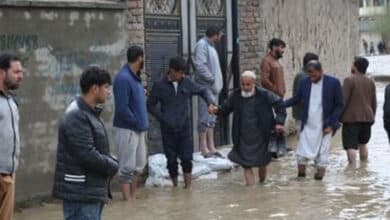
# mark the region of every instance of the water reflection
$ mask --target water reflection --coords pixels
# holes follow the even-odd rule
[[[104,210],[104,219],[117,220],[138,220],[159,219],[163,220],[202,219],[210,220],[225,219],[312,219],[390,219],[390,173],[388,168],[390,161],[390,149],[387,137],[383,129],[382,112],[384,84],[378,82],[378,111],[369,146],[369,160],[365,163],[358,162],[353,166],[348,166],[346,156],[341,146],[340,138],[336,138],[331,151],[329,168],[323,182],[313,181],[314,168],[308,169],[308,178],[297,181],[295,157],[292,155],[272,163],[269,172],[269,177],[266,183],[252,188],[245,187],[240,169],[220,175],[218,181],[195,181],[192,191],[184,191],[180,189],[160,188],[146,188],[141,190],[137,202],[131,206],[116,200]],[[23,220],[62,219],[61,206],[57,204],[47,204],[43,207],[28,209],[16,214],[15,220]],[[295,145],[296,138],[290,138],[290,145]]]

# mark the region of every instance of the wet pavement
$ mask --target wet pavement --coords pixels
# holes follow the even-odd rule
[[[198,219],[213,220],[224,219],[228,220],[239,219],[313,219],[317,220],[328,219],[390,219],[390,149],[387,137],[383,128],[382,113],[384,83],[378,83],[378,109],[376,122],[373,127],[372,138],[369,144],[369,162],[363,163],[357,162],[355,166],[347,166],[347,160],[340,142],[340,137],[335,138],[330,157],[330,165],[323,182],[313,180],[314,168],[309,168],[307,179],[301,180],[296,179],[296,163],[294,155],[290,155],[270,164],[268,179],[265,184],[259,184],[252,188],[245,187],[243,177],[242,170],[238,168],[228,173],[220,174],[218,180],[209,180],[195,181],[191,192],[180,189],[160,188],[144,188],[140,190],[137,201],[131,205],[127,205],[119,200],[120,196],[116,194],[114,202],[104,208],[104,220],[147,220],[151,219],[168,220]],[[44,204],[44,207],[26,209],[15,214],[15,220],[56,220],[62,219],[61,204]],[[289,144],[295,146],[296,138],[292,137]]]

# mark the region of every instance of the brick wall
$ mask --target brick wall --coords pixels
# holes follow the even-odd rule
[[[259,10],[259,4],[260,0],[249,0],[245,1],[238,1],[238,7],[239,21],[238,21],[240,36],[239,40],[240,42],[240,71],[249,70],[259,70],[259,60],[258,51],[261,50],[259,42],[259,36],[261,28],[261,16]]]
[[[287,44],[286,52],[280,63],[284,66],[287,91],[287,97],[291,96],[292,84],[295,75],[302,67],[302,58],[306,52],[318,53],[323,64],[325,71],[337,77],[341,80],[348,75],[350,66],[354,56],[358,55],[359,40],[358,23],[358,6],[357,1],[333,0],[326,1],[320,0],[296,0],[292,1],[278,0],[248,0],[238,2],[239,18],[240,44],[240,70],[255,70],[259,75],[259,66],[261,58],[266,54],[268,41],[274,37],[283,39]]]
[[[138,45],[142,47],[144,47],[144,42],[145,38],[144,33],[144,1],[142,0],[127,0],[127,4],[128,8],[127,13],[128,20],[129,40],[129,44],[133,44]]]
[[[145,49],[145,38],[144,15],[144,1],[142,0],[127,0],[127,11],[126,11],[128,22],[129,46],[136,45],[137,45]],[[146,87],[148,80],[149,82],[150,75],[146,74],[142,74],[141,77],[143,81],[143,83]]]

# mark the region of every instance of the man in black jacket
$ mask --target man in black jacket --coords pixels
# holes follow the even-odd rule
[[[213,104],[213,100],[206,89],[201,87],[193,82],[189,79],[184,77],[184,72],[186,69],[186,63],[184,59],[180,57],[175,57],[170,60],[169,67],[169,71],[168,75],[153,85],[147,104],[148,110],[160,123],[165,155],[167,159],[167,167],[174,186],[177,186],[178,166],[177,157],[179,157],[183,171],[185,184],[185,188],[189,188],[191,184],[192,161],[193,147],[191,137],[190,116],[189,103],[193,95],[198,95],[205,100],[210,109]],[[157,106],[158,102],[160,105],[160,110]]]
[[[54,183],[53,196],[63,200],[64,220],[100,220],[104,203],[108,202],[110,196],[109,187],[110,179],[117,173],[118,165],[117,161],[110,155],[108,138],[104,125],[99,117],[101,110],[96,106],[105,102],[110,94],[110,88],[111,80],[108,72],[97,67],[88,67],[82,74],[80,81],[82,96],[78,98],[69,105],[63,117],[60,121],[58,139],[57,159]]]
[[[240,88],[232,93],[222,106],[209,110],[222,117],[226,117],[233,112],[232,137],[233,147],[228,156],[230,160],[242,166],[244,170],[244,174],[247,186],[253,186],[255,183],[255,177],[253,172],[253,168],[258,168],[259,182],[262,183],[265,181],[267,173],[267,167],[273,157],[268,148],[271,136],[273,131],[279,134],[283,132],[286,115],[286,111],[282,104],[282,98],[276,94],[268,90],[256,86],[256,74],[252,71],[246,71],[241,74],[240,81]]]

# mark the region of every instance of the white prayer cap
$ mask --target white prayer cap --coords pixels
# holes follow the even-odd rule
[[[257,76],[256,78],[256,75],[254,71],[247,71],[249,70],[245,71],[241,74],[241,78],[246,77],[250,78],[254,80],[256,80]]]

